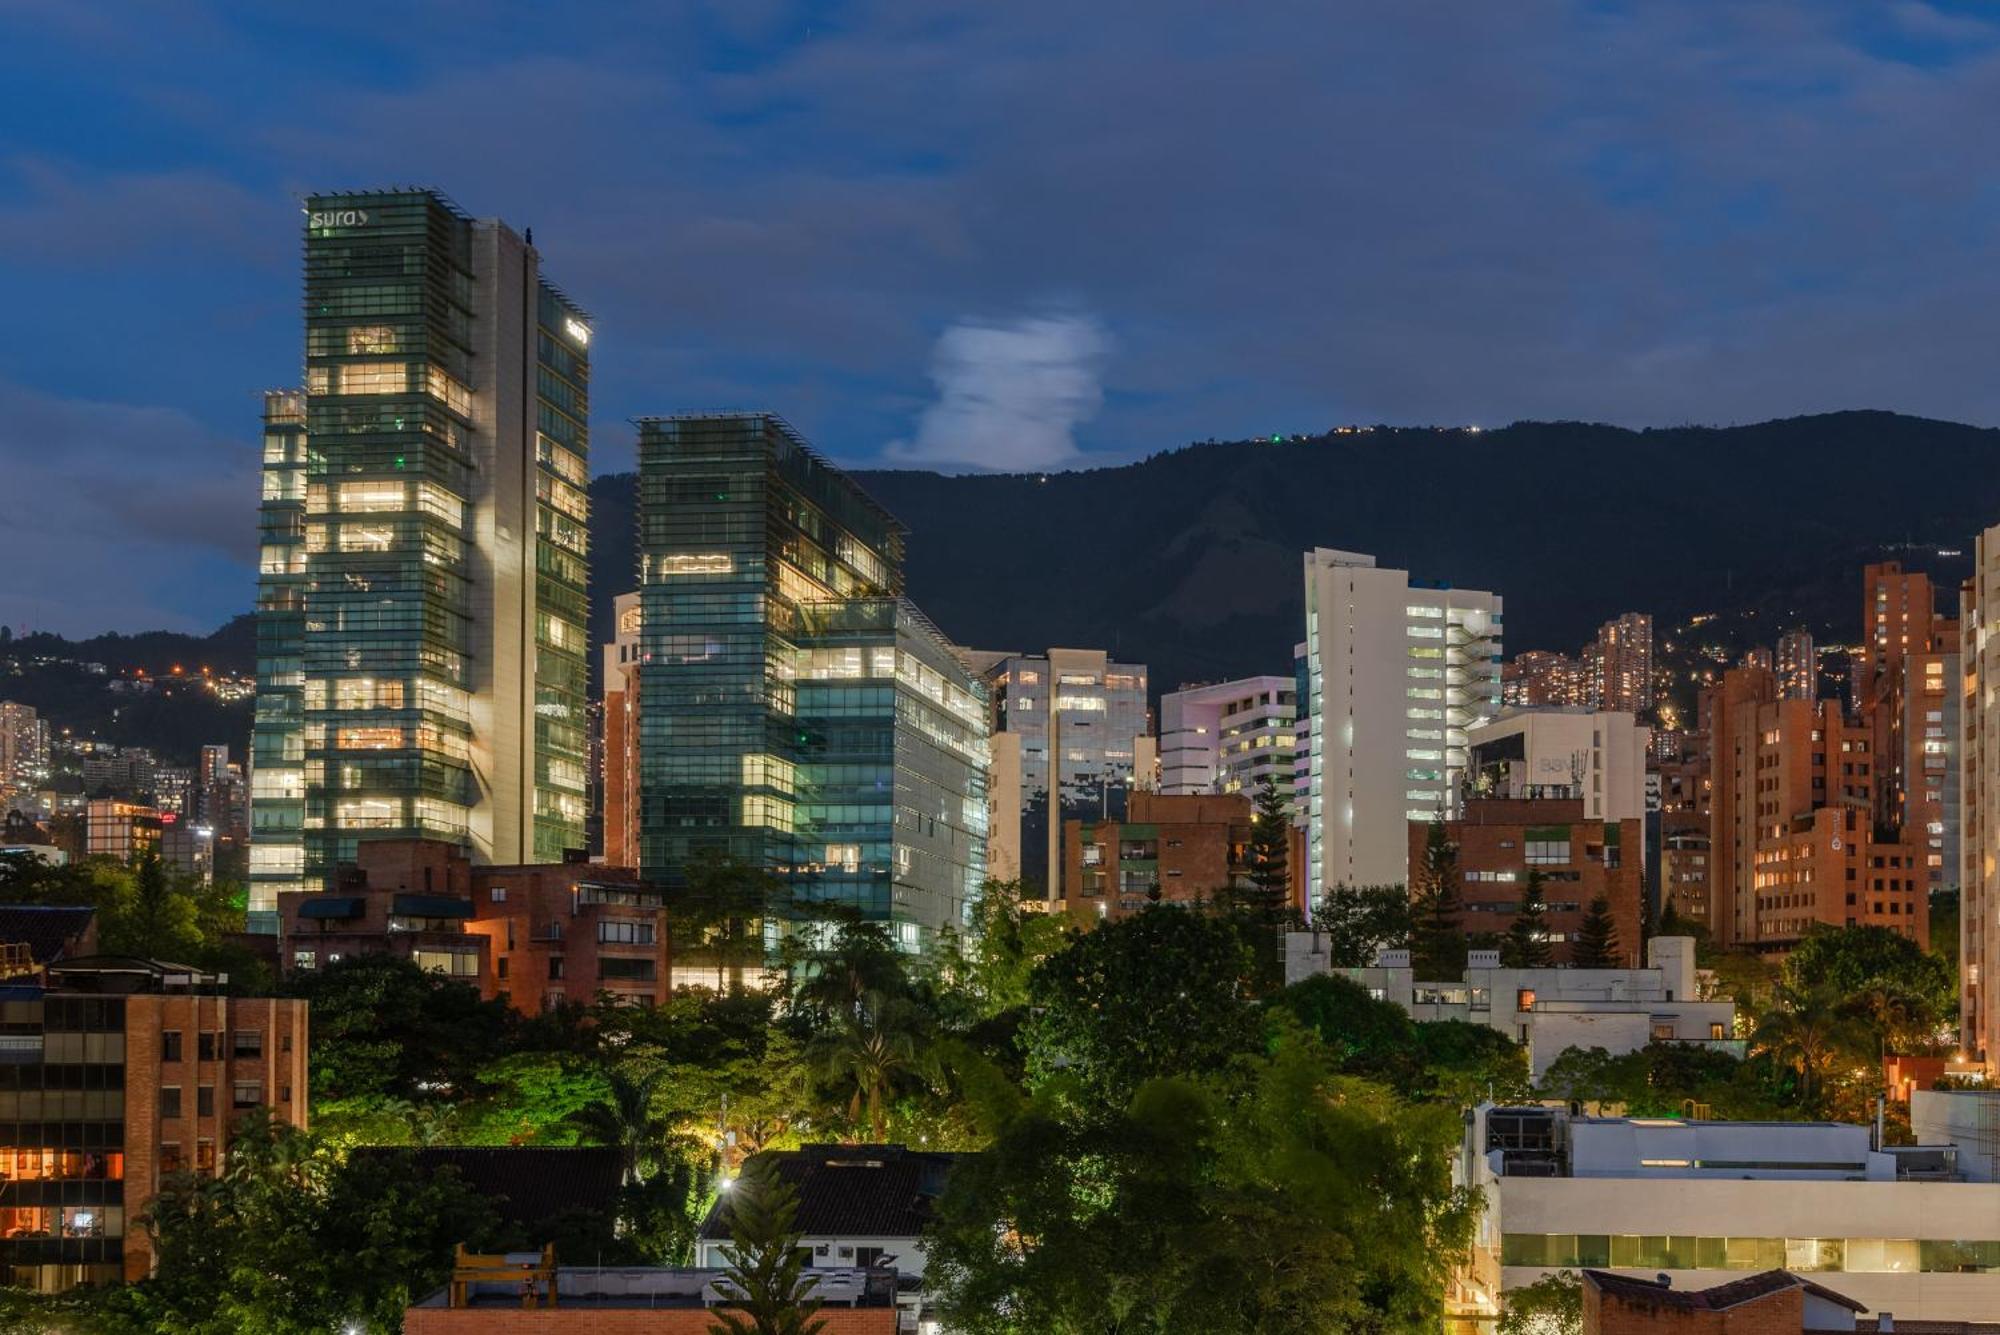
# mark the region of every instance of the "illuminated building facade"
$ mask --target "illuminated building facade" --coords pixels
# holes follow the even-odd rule
[[[553,863],[584,844],[585,770],[588,317],[539,275],[538,253],[504,224],[470,220],[438,192],[416,190],[315,196],[306,201],[306,390],[267,399],[258,704],[253,775],[252,927],[273,931],[279,891],[323,888],[364,837],[428,837],[456,842],[480,863]]]
[[[1778,677],[1780,693],[1784,698],[1810,700],[1818,698],[1818,669],[1815,644],[1811,632],[1801,627],[1783,633],[1778,639],[1775,669]]]
[[[1631,612],[1603,624],[1589,653],[1594,679],[1593,699],[1585,702],[1600,710],[1626,712],[1643,717],[1651,711],[1654,701],[1654,642],[1652,618],[1648,614]]]
[[[46,984],[12,978],[4,1002],[9,1059],[0,1066],[0,1151],[6,1167],[6,1193],[0,1201],[0,1272],[12,1286],[42,1293],[144,1278],[152,1266],[148,1235],[141,1221],[168,1176],[185,1170],[213,1178],[227,1158],[232,1137],[246,1113],[265,1108],[277,1122],[305,1128],[308,1109],[307,1003],[302,1000],[228,996],[222,979],[176,966],[122,956],[93,956],[50,965]]]
[[[601,763],[603,861],[612,866],[637,866],[639,861],[639,681],[641,625],[640,594],[632,592],[615,596],[614,641],[604,646],[601,669],[603,686]]]
[[[1786,951],[1815,924],[1884,926],[1928,945],[1928,898],[1920,838],[1876,819],[1879,787],[1890,780],[1869,721],[1845,717],[1839,704],[1781,698],[1771,669],[1757,664],[1730,670],[1707,695],[1711,740],[1709,927],[1718,945],[1768,952]]]
[[[1957,681],[1961,719],[1957,765],[1959,775],[1961,1043],[1967,1054],[1983,1062],[1989,1075],[2000,1074],[2000,944],[2000,632],[2000,524],[1986,529],[1976,540],[1973,574],[1963,583],[1960,596],[1961,668]]]
[[[1289,799],[1293,777],[1296,713],[1295,680],[1290,676],[1262,676],[1183,689],[1162,697],[1159,752],[1161,760],[1160,792],[1171,795],[1238,793],[1253,795],[1266,777]]]
[[[1332,886],[1405,883],[1408,869],[1407,822],[1455,815],[1469,759],[1469,731],[1497,715],[1501,702],[1502,599],[1495,593],[1415,582],[1406,571],[1378,567],[1372,556],[1320,548],[1305,554],[1306,669],[1309,751],[1306,803],[1308,903],[1316,903]]]
[[[709,850],[772,871],[799,901],[843,904],[889,926],[904,948],[924,949],[945,926],[960,926],[984,876],[987,832],[988,709],[982,686],[920,612],[901,598],[904,529],[776,415],[721,414],[642,419],[639,425],[641,597],[638,856],[646,879],[673,889],[686,886],[688,862]]]
[[[1129,793],[1150,785],[1157,750],[1151,737],[1147,669],[1142,665],[1116,662],[1103,650],[1055,649],[1039,654],[984,652],[973,655],[992,695],[994,730],[1018,737],[1018,811],[996,813],[995,819],[1017,821],[1021,882],[1052,900],[1065,898],[1061,841],[1065,820],[1103,821],[1122,818]]]

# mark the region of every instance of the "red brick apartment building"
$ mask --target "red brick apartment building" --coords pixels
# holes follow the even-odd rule
[[[51,1293],[83,1284],[144,1277],[152,1264],[138,1220],[166,1174],[185,1168],[212,1175],[223,1161],[240,1117],[259,1108],[299,1128],[308,1118],[307,1005],[299,1000],[224,996],[223,980],[176,965],[117,956],[93,956],[54,964],[42,980],[11,980],[0,987],[0,1109],[0,1265],[9,1284]]]
[[[1880,791],[1892,780],[1874,721],[1846,719],[1838,703],[1779,698],[1774,674],[1762,666],[1734,668],[1707,695],[1711,743],[1710,928],[1718,945],[1774,952],[1786,951],[1811,925],[1885,925],[1928,945],[1928,887],[1922,842],[1884,818]]]
[[[280,895],[280,963],[285,972],[319,968],[356,953],[390,953],[475,985],[486,998],[504,997],[520,1012],[531,1015],[557,1004],[590,1005],[602,992],[629,1004],[654,1004],[671,989],[670,944],[662,896],[630,870],[580,863],[516,866],[474,866],[457,846],[435,840],[383,840],[362,843],[354,866],[344,869],[333,892]]]
[[[1469,933],[1504,932],[1515,917],[1529,873],[1539,870],[1545,878],[1546,928],[1558,963],[1570,962],[1574,939],[1594,899],[1605,897],[1616,925],[1621,967],[1635,967],[1639,953],[1644,865],[1644,822],[1639,819],[1614,820],[1586,819],[1582,798],[1469,799],[1463,819],[1444,823],[1447,837],[1457,847],[1464,929]],[[1430,826],[1414,821],[1409,824],[1410,866],[1420,867]]]
[[[1154,901],[1185,904],[1211,900],[1228,889],[1249,884],[1249,846],[1255,817],[1252,800],[1244,794],[1163,794],[1141,790],[1129,795],[1126,818],[1122,821],[1064,822],[1064,886],[1076,887],[1065,908],[1085,921],[1124,917]],[[1302,897],[1304,881],[1303,831],[1288,825],[1288,869],[1294,900]]]

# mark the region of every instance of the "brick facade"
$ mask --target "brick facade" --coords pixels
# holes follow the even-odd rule
[[[1248,883],[1248,846],[1255,815],[1252,801],[1244,795],[1166,795],[1142,791],[1130,794],[1125,821],[1064,822],[1064,886],[1073,888],[1065,904],[1071,913],[1092,920],[1123,917],[1149,904],[1155,887],[1162,902],[1188,903],[1213,899],[1235,885]]]
[[[1645,842],[1643,820],[1594,820],[1583,817],[1584,801],[1572,797],[1468,800],[1464,819],[1445,823],[1447,838],[1458,847],[1459,893],[1465,908],[1460,921],[1467,934],[1507,931],[1531,870],[1546,876],[1544,929],[1551,937],[1556,963],[1570,962],[1575,938],[1595,897],[1606,897],[1616,929],[1619,958],[1613,967],[1636,967],[1639,958]],[[1409,856],[1412,869],[1421,865],[1429,828],[1426,822],[1409,822]]]
[[[302,1129],[308,1125],[308,1004],[299,1000],[177,993],[131,995],[125,998],[124,1267],[127,1280],[145,1277],[151,1265],[144,1231],[135,1224],[167,1175],[180,1166],[213,1173],[225,1161],[236,1120],[255,1107],[268,1107],[275,1118]]]
[[[701,1308],[624,1309],[593,1305],[515,1310],[486,1305],[475,1308],[413,1307],[405,1311],[404,1335],[709,1335],[713,1313]],[[824,1335],[896,1335],[897,1308],[828,1308],[818,1311]]]

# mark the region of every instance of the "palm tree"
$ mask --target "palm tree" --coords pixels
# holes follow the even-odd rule
[[[1868,1036],[1863,1025],[1844,1011],[1840,995],[1829,987],[1804,991],[1781,989],[1777,1006],[1763,1017],[1752,1037],[1752,1043],[1799,1073],[1801,1104],[1811,1105],[1822,1073],[1837,1056],[1866,1050]]]
[[[1847,999],[1845,1009],[1868,1026],[1875,1036],[1878,1059],[1886,1058],[1892,1049],[1904,1049],[1914,1043],[1931,1040],[1938,1021],[1929,1004],[1921,998],[1890,984],[1878,982]]]
[[[875,1144],[886,1140],[886,1104],[896,1084],[925,1071],[923,1011],[909,1000],[872,991],[863,994],[836,1027],[812,1041],[809,1064],[822,1076],[840,1085],[853,1085],[847,1112],[850,1121],[860,1121],[864,1108]]]
[[[621,1185],[628,1186],[645,1180],[644,1166],[652,1159],[654,1149],[667,1135],[667,1124],[653,1112],[653,1096],[667,1073],[667,1067],[660,1066],[635,1076],[629,1069],[613,1067],[607,1073],[609,1096],[575,1116],[607,1144],[621,1151]]]

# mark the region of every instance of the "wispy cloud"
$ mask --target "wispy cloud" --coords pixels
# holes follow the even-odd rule
[[[1075,427],[1094,416],[1103,404],[1102,370],[1111,342],[1096,320],[1082,314],[1030,316],[1009,321],[966,320],[954,324],[937,339],[930,372],[938,398],[922,412],[914,440],[893,442],[884,452],[891,461],[935,467],[966,467],[998,471],[1024,471],[1064,466],[1078,458]]]

